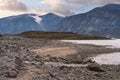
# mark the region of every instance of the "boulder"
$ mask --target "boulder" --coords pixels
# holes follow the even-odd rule
[[[102,67],[102,66],[96,63],[90,63],[89,65],[88,63],[87,69],[91,70],[89,71],[101,72],[105,72],[105,71]]]
[[[1,33],[0,36],[1,37],[2,37]]]
[[[11,78],[16,78],[18,73],[15,71],[9,71],[6,73],[6,77]]]

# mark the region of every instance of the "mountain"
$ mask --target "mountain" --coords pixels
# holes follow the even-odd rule
[[[64,20],[63,20],[59,23],[58,23],[54,29],[55,31],[64,32],[72,32],[82,34],[96,35],[99,36],[111,37],[120,38],[120,4],[110,4],[100,7],[98,7],[86,13],[76,15],[64,18]]]
[[[12,16],[0,19],[0,33],[3,34],[16,34],[27,31],[51,31],[55,25],[59,23],[63,18],[63,17],[58,16],[52,13],[48,13],[48,14],[41,16],[40,16],[36,14],[25,14],[16,16]]]
[[[55,32],[71,32],[81,34],[89,35],[100,36],[109,37],[120,38],[120,4],[110,4],[100,7],[98,7],[88,12],[81,14],[71,16],[67,17],[61,17],[52,13],[49,13],[45,15],[39,16],[41,15],[33,14],[26,14],[15,16],[8,17],[0,19],[0,34],[16,34],[28,31],[38,31]]]

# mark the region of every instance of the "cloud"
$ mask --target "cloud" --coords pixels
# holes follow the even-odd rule
[[[40,8],[38,8],[36,9],[31,12],[36,13],[37,13],[41,15],[43,15],[49,13],[48,11]]]
[[[26,5],[25,5],[21,2],[18,0],[0,0],[0,10],[7,11],[18,11],[23,12],[27,11],[27,9]]]
[[[66,16],[70,16],[75,14],[79,12],[80,13],[81,12],[85,12],[87,10],[87,6],[93,3],[89,0],[45,0],[41,2],[40,5],[47,5],[48,7],[48,11],[51,12],[59,14]]]
[[[106,4],[117,3],[117,4],[120,3],[120,0],[44,0],[40,2],[40,5],[44,5],[48,6],[47,12],[48,11],[49,12],[58,13],[63,15],[68,16],[76,14],[76,12],[84,12],[91,8],[92,10],[93,7],[102,6]]]
[[[29,11],[26,5],[21,2],[18,0],[0,0],[0,18],[10,16],[22,14],[27,13]]]
[[[94,3],[96,5],[100,6],[108,4],[112,4],[112,3],[116,4],[120,4],[120,0],[94,0],[93,4]]]
[[[29,0],[25,0],[26,3],[24,5],[24,0],[0,0],[0,17],[7,16],[16,15],[26,13],[36,13],[42,15],[50,12],[53,13],[64,16],[68,16],[75,15],[75,14],[87,12],[87,11],[92,9],[96,7],[102,6],[106,4],[115,3],[120,4],[120,0],[39,0],[37,1],[41,3],[40,4],[38,7],[37,2],[34,3],[34,0]],[[31,8],[31,6],[34,6],[32,5],[37,5],[37,6]],[[29,10],[28,8],[27,6],[29,6]],[[28,3],[26,2],[28,1]]]
[[[74,4],[69,2],[66,0],[45,0],[40,3],[42,5],[47,5],[48,6],[48,10],[47,8],[48,12],[51,12],[63,15],[67,16],[75,14],[74,13],[74,12],[78,7],[79,6],[80,8],[81,5]]]

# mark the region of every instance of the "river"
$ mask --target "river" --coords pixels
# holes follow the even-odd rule
[[[77,44],[90,44],[97,45],[106,46],[110,48],[120,48],[120,39],[113,39],[111,40],[60,40],[63,42],[71,42]],[[93,58],[91,59],[97,63],[103,65],[101,64],[112,65],[120,65],[120,52],[115,53],[117,52],[113,53],[105,54],[100,54],[95,57],[91,57]]]

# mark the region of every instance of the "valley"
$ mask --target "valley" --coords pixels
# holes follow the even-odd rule
[[[59,40],[51,40],[30,38],[26,38],[16,35],[2,35],[0,38],[0,53],[1,51],[0,58],[0,79],[3,80],[48,80],[62,80],[73,79],[80,80],[78,79],[85,80],[94,80],[92,79],[99,80],[119,80],[120,77],[118,75],[120,74],[119,69],[120,68],[119,65],[100,65],[96,63],[89,58],[92,57],[96,56],[100,54],[118,52],[120,52],[120,49],[118,48],[106,48],[105,46],[101,46],[89,44],[76,44],[68,42],[62,42]]]
[[[1,9],[0,13],[6,13],[4,14],[0,14],[0,80],[120,80],[120,4],[114,4],[116,3],[120,3],[119,1],[115,1],[114,3],[110,4],[106,4],[107,1],[102,0],[97,2],[97,0],[95,2],[97,3],[82,0],[79,1],[75,0],[53,0],[53,2],[46,0],[41,0],[41,2],[37,2],[37,0],[31,0],[31,4],[26,0],[14,0],[13,2],[10,0],[0,0],[1,6],[0,4],[0,9]],[[32,1],[36,1],[39,5],[41,3],[38,8],[34,5],[33,5]],[[93,9],[88,11],[88,9],[94,7]],[[82,8],[83,14],[79,9]],[[84,4],[86,7],[82,7]],[[47,14],[41,14],[45,12]],[[12,16],[6,16],[10,14]],[[99,2],[100,4],[95,5]],[[91,4],[86,4],[88,2]],[[32,9],[35,7],[37,9]],[[17,15],[12,15],[14,13]],[[27,1],[27,3],[23,1]],[[83,12],[87,10],[87,12]],[[80,3],[80,5],[77,4]]]

